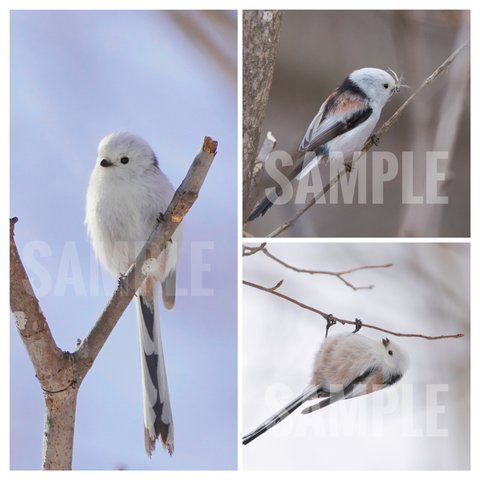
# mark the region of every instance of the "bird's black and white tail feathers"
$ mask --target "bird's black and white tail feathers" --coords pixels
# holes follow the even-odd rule
[[[311,170],[318,162],[317,160],[326,152],[322,145],[314,152],[301,152],[297,154],[300,160],[289,173],[287,177],[287,183],[295,179],[299,180]],[[256,206],[252,212],[248,216],[247,221],[250,222],[261,216],[263,216],[283,193],[283,189],[285,185],[281,186],[279,185],[275,188],[271,188],[269,194],[260,202]]]
[[[150,299],[138,292],[136,300],[137,318],[139,333],[142,375],[144,416],[145,450],[150,457],[155,448],[156,440],[160,437],[163,445],[171,455],[174,450],[174,442],[173,419],[170,402],[160,330],[158,310],[156,306],[154,288]]]
[[[242,441],[243,445],[246,445],[264,433],[271,428],[279,423],[292,413],[305,402],[318,396],[323,396],[322,391],[317,385],[310,385],[306,390],[278,412],[264,422],[251,432],[243,437]]]
[[[280,196],[281,190],[280,189],[278,194],[276,190],[274,192],[272,189],[272,194],[264,198],[255,208],[248,217],[246,221],[250,222],[259,217],[264,215],[270,208],[274,204],[275,200]]]
[[[323,397],[323,400],[316,404],[302,410],[302,414],[308,414],[332,404],[340,400],[356,396],[355,388],[367,380],[377,369],[369,367],[342,389],[334,393],[329,388],[322,385],[309,385],[302,394],[296,398],[280,411],[271,417],[250,433],[242,438],[243,445],[246,445],[271,428],[279,423],[303,404],[307,401],[317,398]],[[362,391],[360,394],[361,395],[367,392]],[[396,376],[393,382],[397,381]]]

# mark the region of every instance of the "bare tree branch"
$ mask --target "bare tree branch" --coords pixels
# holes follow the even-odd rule
[[[392,264],[372,265],[359,266],[348,270],[337,272],[322,270],[301,269],[291,265],[271,253],[266,246],[266,241],[257,247],[253,247],[243,246],[243,256],[250,256],[260,251],[265,255],[281,265],[289,269],[299,273],[305,273],[315,275],[314,274],[335,276],[347,286],[355,291],[369,289],[373,289],[374,285],[356,287],[345,279],[344,276],[358,271],[369,269],[387,268],[392,266]]]
[[[264,119],[274,68],[281,24],[283,13],[275,10],[243,10],[243,17],[243,206],[244,216],[250,212],[254,196],[252,192],[256,158],[257,158],[261,127]]]
[[[399,118],[408,105],[412,102],[415,97],[429,85],[448,68],[462,50],[467,47],[470,41],[466,41],[459,47],[430,75],[425,79],[422,83],[385,123],[382,126],[374,135],[377,138],[379,138],[388,132],[391,127]],[[347,174],[347,169],[343,169],[338,175],[331,179],[329,183],[310,201],[298,212],[272,232],[265,237],[276,237],[289,228],[310,208],[321,198],[324,197],[331,188],[338,183],[341,178]],[[374,143],[371,137],[365,144],[360,155],[356,156],[352,161],[352,165],[356,163],[361,157],[371,149]]]
[[[258,246],[256,247],[250,247],[246,245],[243,245],[243,252],[242,256],[249,256],[253,255],[262,250],[266,247],[267,243],[265,241]]]
[[[43,453],[43,470],[62,470],[71,469],[76,402],[78,388],[115,325],[145,278],[142,268],[145,262],[158,256],[165,247],[171,236],[196,200],[201,187],[216,153],[217,142],[206,136],[202,148],[195,158],[184,180],[177,190],[161,222],[157,225],[137,258],[135,263],[121,280],[118,287],[89,334],[74,353],[64,352],[58,348],[48,326],[18,253],[14,237],[14,228],[17,218],[10,219],[10,304],[17,328],[29,355],[44,394],[45,404],[45,423]]]
[[[39,302],[35,295],[27,274],[19,256],[14,237],[14,227],[18,220],[15,216],[10,221],[10,305],[16,324],[17,330],[26,348],[37,377],[45,391],[59,391],[71,385],[71,379],[67,376],[62,378],[58,375],[52,376],[50,365],[55,363],[63,365],[63,374],[69,364],[64,354],[56,344],[44,315],[40,307]]]
[[[42,466],[43,470],[58,469],[66,470],[71,468],[73,441],[73,435],[77,390],[71,354],[61,351],[54,340],[47,322],[43,314],[17,250],[14,237],[14,227],[18,220],[17,217],[10,219],[10,307],[15,320],[17,330],[24,344],[44,394],[45,410],[45,416],[43,442],[43,462]]]
[[[300,273],[315,274],[328,275],[337,277],[340,280],[347,286],[353,289],[354,291],[366,289],[373,289],[374,285],[356,287],[351,283],[346,280],[343,276],[358,271],[368,269],[387,268],[392,266],[392,264],[376,265],[369,265],[356,267],[349,270],[339,272],[335,272],[322,270],[317,270],[301,269],[293,266],[281,260],[277,257],[272,254],[264,247],[261,251],[267,256],[278,263],[287,268]]]
[[[276,285],[272,288],[265,287],[249,281],[244,280],[243,284],[271,294],[283,299],[300,307],[323,317],[327,321],[334,321],[342,324],[343,325],[348,324],[357,326],[357,322],[355,321],[343,319],[336,317],[311,306],[305,304],[289,296],[277,291],[279,287],[283,282]],[[383,332],[392,335],[402,337],[409,337],[422,338],[428,340],[436,340],[454,338],[460,338],[465,335],[461,333],[449,335],[432,336],[421,334],[416,334],[395,332],[371,324],[363,323],[362,321],[362,328],[368,328]]]

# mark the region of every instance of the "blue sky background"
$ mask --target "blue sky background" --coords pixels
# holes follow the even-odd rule
[[[184,238],[177,280],[182,292],[173,311],[160,313],[175,426],[175,455],[171,458],[159,447],[150,461],[144,451],[138,342],[133,304],[124,314],[81,387],[78,400],[73,463],[74,469],[232,469],[236,467],[237,438],[236,207],[237,184],[236,41],[236,13],[227,13],[115,11],[13,11],[11,17],[11,216],[19,216],[15,240],[58,346],[73,352],[77,340],[85,337],[117,283],[101,272],[91,252],[84,225],[84,202],[89,176],[95,162],[97,142],[110,131],[126,130],[144,137],[156,151],[159,163],[176,188],[182,180],[206,134],[219,141],[218,154],[197,201],[184,222]],[[11,322],[11,469],[36,469],[40,467],[43,421],[43,398],[25,350]]]

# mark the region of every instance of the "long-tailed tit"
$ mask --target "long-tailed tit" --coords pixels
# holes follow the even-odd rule
[[[165,212],[174,194],[173,187],[159,166],[155,154],[146,141],[130,133],[123,132],[109,134],[100,141],[96,163],[90,178],[86,200],[86,223],[91,242],[97,257],[107,270],[117,278],[127,272],[154,228],[161,214]],[[136,307],[140,346],[143,392],[145,447],[149,457],[153,452],[157,438],[161,437],[162,445],[172,454],[174,449],[173,422],[160,331],[156,285],[161,282],[163,305],[169,310],[174,306],[176,285],[176,269],[181,233],[178,227],[166,248],[157,259],[149,264],[149,274],[136,294]]]
[[[285,185],[294,180],[300,180],[320,162],[336,161],[349,162],[355,153],[360,151],[372,133],[379,119],[382,110],[393,94],[399,91],[402,82],[392,70],[394,77],[383,70],[375,68],[362,68],[351,73],[335,91],[325,100],[316,116],[312,120],[301,142],[293,164],[285,175],[286,179],[284,185],[278,184],[276,188],[271,188],[265,199],[260,202],[248,217],[248,222],[266,213],[282,193]]]
[[[405,352],[397,345],[386,338],[381,341],[376,341],[359,334],[350,333],[330,336],[324,341],[315,357],[312,376],[310,383],[302,394],[243,438],[243,445],[247,444],[283,420],[307,401],[325,397],[323,400],[302,410],[303,414],[310,413],[338,401],[374,392],[394,384],[402,378],[408,367],[408,358]]]

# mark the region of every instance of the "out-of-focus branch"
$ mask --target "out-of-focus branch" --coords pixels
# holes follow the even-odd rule
[[[465,99],[468,93],[470,60],[469,56],[466,52],[454,62],[446,75],[447,84],[438,114],[438,121],[434,138],[431,131],[418,125],[412,125],[416,147],[414,151],[419,152],[429,151],[438,152],[447,152],[448,156],[445,160],[445,180],[439,186],[439,194],[444,192],[447,185],[452,181],[454,174],[451,170],[451,164],[455,158],[452,153],[460,126],[462,113],[465,107]],[[440,235],[445,204],[427,203],[420,205],[405,205],[398,236],[433,237]],[[420,189],[418,195],[427,195],[426,160],[419,160],[414,163],[414,176]],[[460,11],[460,27],[455,38],[455,45],[461,45],[469,34],[470,24],[469,19],[470,11]],[[417,123],[423,116],[423,124],[427,123],[431,117],[427,103],[422,106],[417,104],[417,110],[412,117]],[[424,60],[423,55],[416,59],[416,65],[421,65]],[[411,36],[405,43],[412,40]]]
[[[230,22],[225,12],[204,11],[198,12],[172,10],[168,12],[171,18],[182,31],[186,37],[190,38],[193,44],[209,55],[215,62],[226,74],[231,83],[236,85],[237,73],[236,57],[231,58],[222,48],[222,41],[216,41],[212,36],[212,31],[219,33],[221,25],[228,36],[230,41],[229,45],[235,45],[236,41],[236,33],[235,22]],[[164,12],[160,12],[163,16]]]
[[[355,291],[367,289],[373,289],[374,285],[362,286],[357,287],[345,279],[344,276],[361,270],[385,268],[391,267],[393,264],[371,265],[360,266],[348,270],[336,272],[323,270],[315,270],[298,268],[280,259],[269,251],[266,246],[266,243],[262,243],[259,247],[252,247],[244,246],[243,256],[250,256],[258,252],[261,252],[268,257],[286,268],[296,272],[301,273],[335,276],[347,286]],[[277,285],[275,289],[279,287],[281,285]]]
[[[343,325],[348,324],[358,327],[358,321],[347,320],[336,317],[311,306],[305,304],[289,296],[278,291],[283,281],[272,287],[265,287],[255,283],[245,280],[244,279],[243,284],[271,294],[283,299],[300,307],[323,317],[328,322],[337,322]],[[402,337],[411,337],[420,338],[428,340],[436,340],[454,338],[460,338],[464,336],[464,334],[460,333],[449,335],[432,336],[421,334],[396,332],[379,327],[375,325],[369,324],[362,322],[361,324],[362,328],[368,328],[383,332],[392,335]]]
[[[245,217],[250,212],[254,198],[253,192],[254,188],[253,180],[261,130],[265,114],[274,68],[283,12],[272,10],[244,10],[243,15],[243,211]]]
[[[455,50],[434,72],[425,79],[422,83],[385,123],[382,126],[375,134],[374,137],[379,138],[388,132],[393,125],[399,118],[403,112],[407,107],[415,98],[422,91],[444,72],[445,72],[461,51],[467,47],[470,41],[465,41],[462,45]],[[331,179],[329,183],[318,193],[298,212],[288,220],[265,237],[276,237],[289,228],[309,209],[321,198],[325,196],[332,187],[338,183],[341,178],[347,174],[347,169],[343,169],[338,175]],[[362,155],[357,155],[352,161],[352,165],[356,163],[361,157],[371,149],[374,143],[371,137],[365,144],[361,152]]]

